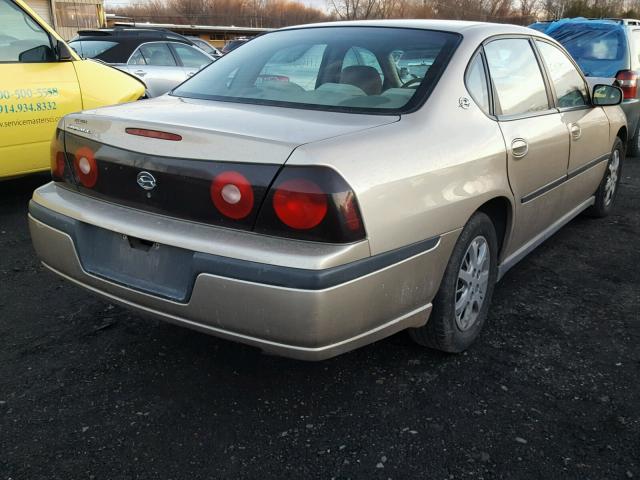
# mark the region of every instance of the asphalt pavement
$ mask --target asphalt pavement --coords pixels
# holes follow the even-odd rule
[[[46,175],[0,183],[0,479],[182,479],[233,478],[494,479],[640,479],[640,159],[627,159],[616,211],[607,219],[577,218],[507,274],[497,288],[488,322],[476,345],[463,355],[447,355],[417,347],[404,332],[348,354],[320,363],[306,363],[265,355],[254,349],[143,317],[99,299],[49,273],[39,263],[31,246],[26,220],[27,202],[33,189],[48,180]]]

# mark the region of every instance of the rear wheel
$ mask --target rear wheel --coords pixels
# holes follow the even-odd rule
[[[438,293],[433,303],[433,309],[428,323],[423,327],[409,330],[411,337],[419,344],[440,350],[455,353],[464,351],[474,342],[486,320],[497,276],[498,241],[493,223],[487,215],[478,211],[471,218],[461,233],[451,256]]]
[[[636,157],[640,156],[640,121],[639,119],[634,135],[628,143],[628,152],[631,157]]]
[[[622,167],[625,155],[624,145],[620,139],[616,138],[607,166],[604,176],[595,195],[595,204],[587,211],[590,215],[601,218],[609,215],[613,208],[618,191],[621,177]]]

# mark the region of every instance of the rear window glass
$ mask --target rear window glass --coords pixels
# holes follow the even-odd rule
[[[627,69],[629,60],[626,37],[623,29],[619,24],[600,22],[587,23],[567,23],[563,25],[552,26],[545,32],[561,43],[569,52],[579,65],[586,76],[595,77],[605,77],[612,78],[621,70]]]
[[[322,27],[284,30],[264,35],[251,41],[251,48],[242,48],[222,58],[172,92],[176,96],[246,103],[329,110],[363,112],[396,113],[420,101],[434,84],[453,52],[460,38],[458,34],[414,29],[370,27]]]
[[[117,42],[92,40],[75,40],[69,43],[69,45],[79,55],[84,58],[94,58],[106,52],[118,44]]]

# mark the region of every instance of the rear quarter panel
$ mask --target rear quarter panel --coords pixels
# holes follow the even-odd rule
[[[483,113],[472,99],[470,108],[460,108],[459,98],[471,98],[464,84],[464,72],[472,51],[460,52],[462,59],[453,59],[447,71],[425,105],[414,113],[403,115],[399,122],[299,147],[289,160],[288,164],[318,164],[330,166],[338,171],[353,188],[358,198],[371,248],[374,255],[432,237],[461,229],[479,206],[495,197],[505,197],[513,202],[506,171],[506,151],[502,135],[497,123]]]

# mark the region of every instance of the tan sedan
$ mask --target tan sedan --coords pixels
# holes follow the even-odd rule
[[[337,23],[290,28],[263,35],[225,56],[164,97],[70,115],[62,120],[52,150],[53,182],[36,190],[29,208],[33,243],[45,266],[77,284],[110,300],[172,322],[290,357],[325,359],[408,328],[416,342],[450,352],[461,352],[474,342],[487,318],[494,286],[509,268],[585,209],[596,217],[610,213],[615,199],[628,135],[618,87],[598,86],[591,92],[575,63],[555,41],[530,29],[504,25],[416,20]]]

